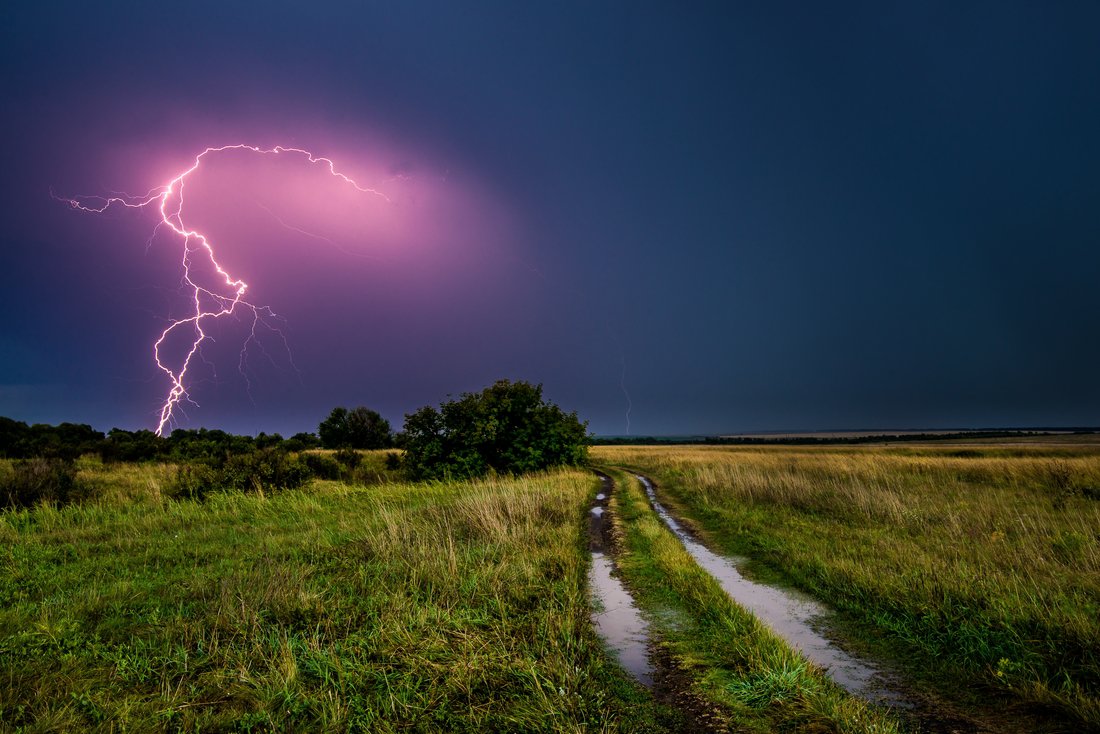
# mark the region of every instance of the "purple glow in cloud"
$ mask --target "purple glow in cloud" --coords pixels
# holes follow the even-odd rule
[[[103,213],[113,209],[153,209],[159,214],[150,245],[163,233],[177,244],[182,290],[186,305],[182,314],[172,315],[153,343],[154,364],[168,378],[168,391],[162,402],[155,429],[160,435],[177,423],[183,402],[193,403],[194,369],[200,363],[215,365],[202,351],[215,341],[213,330],[222,322],[233,319],[244,326],[237,363],[247,385],[246,367],[250,348],[257,348],[270,358],[261,337],[274,336],[289,358],[289,347],[276,312],[254,296],[258,273],[270,272],[272,261],[295,273],[311,266],[286,251],[306,240],[315,248],[328,248],[346,259],[348,255],[395,264],[402,259],[432,254],[442,239],[431,217],[424,217],[420,205],[425,198],[440,206],[436,213],[453,222],[454,206],[470,205],[469,197],[451,201],[451,217],[446,217],[446,205],[432,188],[443,179],[413,179],[403,175],[370,175],[394,193],[350,177],[330,159],[296,147],[233,144],[202,149],[186,168],[143,195],[80,196],[61,199],[82,212]],[[331,267],[320,286],[335,289],[349,287]],[[282,238],[270,234],[274,223],[285,234]],[[309,261],[324,260],[323,254],[313,251]],[[302,286],[317,288],[316,279]]]

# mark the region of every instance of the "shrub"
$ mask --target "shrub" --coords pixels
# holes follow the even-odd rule
[[[365,407],[360,406],[351,410],[337,406],[319,426],[318,434],[323,447],[333,449],[339,448],[368,449],[388,448],[394,443],[390,423],[378,413]]]
[[[310,470],[301,461],[278,449],[264,449],[245,454],[230,456],[226,461],[222,471],[222,480],[226,488],[244,491],[282,490],[300,487],[310,478]]]
[[[99,451],[101,459],[105,462],[123,461],[128,462],[150,461],[158,458],[168,449],[167,440],[148,430],[141,430],[133,432],[115,428],[108,433],[106,438],[100,445]]]
[[[491,472],[516,474],[544,469],[553,466],[583,464],[587,458],[587,424],[580,421],[575,413],[565,413],[556,405],[542,399],[542,385],[502,380],[479,393],[465,393],[457,400],[443,403],[438,411],[430,405],[406,416],[404,441],[406,453],[404,463],[410,476],[417,479],[474,477]]]
[[[276,433],[268,434],[264,432],[259,432],[254,440],[256,449],[278,448],[284,446],[284,440],[280,433]]]
[[[221,430],[200,428],[201,429],[175,429],[167,439],[167,450],[178,461],[194,461],[221,462],[229,455],[249,453],[257,449],[256,438],[234,435]]]
[[[169,495],[178,499],[203,499],[212,492],[223,488],[221,482],[221,475],[219,471],[210,465],[198,463],[184,465],[178,469],[175,480],[169,491]]]
[[[269,448],[228,457],[220,467],[204,463],[194,463],[183,466],[179,469],[171,494],[178,498],[202,499],[214,491],[275,491],[300,487],[310,478],[311,472],[306,463],[278,449]]]
[[[71,460],[52,458],[33,458],[16,462],[12,465],[12,473],[6,479],[0,491],[0,506],[5,508],[30,507],[43,502],[64,505],[90,497],[90,488],[78,480],[76,467]]]
[[[301,432],[295,434],[283,442],[282,446],[285,450],[293,452],[299,452],[322,447],[316,435],[309,433]]]
[[[317,453],[307,453],[299,455],[300,460],[306,467],[314,477],[327,480],[337,480],[341,478],[343,470],[341,464],[336,459],[329,455]]]

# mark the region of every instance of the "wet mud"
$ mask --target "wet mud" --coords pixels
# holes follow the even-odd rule
[[[914,704],[906,693],[891,684],[890,677],[880,665],[844,651],[818,630],[830,611],[812,598],[791,590],[778,588],[750,580],[740,573],[737,566],[739,559],[716,554],[693,537],[668,511],[657,499],[653,483],[646,477],[636,475],[643,486],[652,506],[666,526],[672,531],[699,565],[716,579],[720,585],[733,600],[749,611],[813,663],[826,670],[832,679],[852,694],[873,702],[897,708],[911,708]]]
[[[593,626],[607,648],[625,670],[646,687],[652,688],[654,683],[654,668],[649,655],[649,630],[630,594],[616,573],[611,551],[611,526],[608,505],[609,497],[613,486],[611,478],[598,472],[601,482],[601,492],[597,494],[589,514],[589,549],[592,560],[589,582],[593,610],[591,614]]]

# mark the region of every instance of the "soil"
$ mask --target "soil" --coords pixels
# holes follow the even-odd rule
[[[686,734],[709,734],[729,731],[731,716],[726,709],[695,692],[691,673],[683,668],[657,637],[651,636],[648,647],[648,656],[653,668],[653,696],[660,703],[678,713],[680,717],[680,724],[673,730]],[[622,550],[621,531],[612,520],[608,504],[615,488],[615,482],[606,474],[594,469],[601,482],[601,493],[604,497],[593,505],[605,508],[602,514],[589,514],[588,538],[590,551],[594,553],[604,553],[617,562]]]
[[[693,679],[691,673],[683,668],[671,653],[660,642],[650,642],[650,658],[655,668],[653,693],[655,698],[664,705],[677,711],[683,718],[679,731],[685,734],[701,733],[710,734],[730,732],[731,716],[728,710],[695,692],[692,685]]]

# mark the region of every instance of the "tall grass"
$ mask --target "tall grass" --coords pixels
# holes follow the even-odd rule
[[[0,729],[27,731],[532,731],[659,731],[660,711],[607,658],[589,626],[581,520],[596,480],[585,472],[565,471],[525,478],[450,484],[351,486],[331,481],[273,495],[215,494],[203,502],[165,500],[162,491],[172,475],[168,468],[84,466],[88,480],[109,483],[114,498],[68,507],[43,506],[0,515]]]
[[[635,448],[608,447],[595,450],[601,460],[646,470],[662,480],[670,500],[728,551],[746,555],[834,605],[853,612],[912,649],[963,670],[969,682],[980,682],[1019,701],[1052,705],[1090,725],[1100,727],[1100,500],[1100,450],[997,449],[888,449],[884,448],[752,449],[661,447]]]

